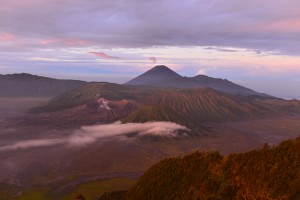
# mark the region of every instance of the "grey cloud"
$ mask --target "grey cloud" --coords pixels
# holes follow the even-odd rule
[[[4,0],[0,9],[0,21],[1,31],[11,33],[25,39],[24,46],[32,46],[39,49],[38,40],[59,39],[59,42],[45,45],[50,47],[75,46],[99,46],[103,48],[114,48],[123,47],[127,48],[161,46],[213,46],[236,47],[255,49],[262,51],[279,51],[283,53],[295,54],[300,53],[300,28],[294,30],[292,21],[300,19],[300,2],[296,0],[255,0],[246,2],[237,0],[216,0],[212,1],[202,0],[192,0],[182,1],[176,0],[150,1],[130,0],[126,1],[118,0],[113,1],[109,0],[96,1],[88,0],[56,0],[52,1],[32,0],[28,1],[28,5],[21,4],[22,0]],[[278,28],[282,22],[286,27]]]
[[[238,50],[230,49],[226,48],[214,47],[205,47],[207,48],[203,48],[209,50],[214,50],[224,52],[238,52]]]
[[[102,125],[89,126],[83,127],[79,130],[76,131],[70,136],[62,138],[48,139],[38,139],[23,141],[16,142],[16,143],[0,147],[0,151],[6,151],[38,147],[42,147],[58,145],[67,145],[72,147],[77,146],[82,146],[90,144],[104,138],[109,138],[126,135],[130,133],[136,133],[136,137],[148,135],[151,135],[167,137],[177,137],[177,130],[189,131],[186,127],[170,122],[158,122],[136,123],[132,123],[122,124],[119,122],[114,123]]]
[[[149,57],[148,59],[149,59],[154,65],[157,61],[156,57]]]

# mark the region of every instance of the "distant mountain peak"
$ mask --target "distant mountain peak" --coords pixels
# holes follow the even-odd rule
[[[199,74],[195,76],[193,77],[208,77],[208,76],[203,74]]]
[[[181,76],[166,66],[164,65],[158,65],[147,71],[141,75],[137,77],[126,83],[126,84],[131,85],[153,85],[153,83],[159,83],[163,81],[171,79],[175,79],[182,78],[182,76]]]
[[[171,76],[175,76],[174,75],[177,77],[181,75],[177,74],[177,73],[166,66],[164,65],[158,65],[156,66],[144,73],[144,74],[157,73],[157,75],[161,75],[163,74]]]
[[[31,76],[36,76],[38,75],[34,75],[27,73],[14,73],[12,74],[6,74],[9,76],[17,76],[15,77],[22,76],[28,76],[33,77]]]
[[[209,76],[201,74],[199,74],[191,78],[195,78],[193,79],[198,78],[211,78]]]
[[[149,70],[150,71],[160,71],[164,70],[165,72],[165,70],[172,71],[171,69],[164,65],[158,65]]]
[[[227,79],[217,78],[213,78],[206,75],[199,74],[193,77],[190,77],[193,79],[200,80],[204,79],[202,80],[208,79],[213,80],[217,80],[221,81],[219,80],[229,82]]]
[[[2,75],[2,78],[4,78],[12,80],[36,80],[45,79],[49,79],[51,78],[35,75],[27,73],[14,73],[12,74]]]

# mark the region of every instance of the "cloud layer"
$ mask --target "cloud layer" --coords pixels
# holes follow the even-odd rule
[[[238,0],[215,0],[211,1],[203,0],[193,0],[181,1],[177,0],[149,1],[132,0],[126,1],[115,1],[107,0],[97,1],[75,0],[55,0],[51,1],[37,0],[2,0],[0,11],[0,25],[1,29],[0,40],[8,42],[2,48],[10,43],[10,47],[18,48],[27,46],[38,47],[44,46],[49,47],[61,46],[65,47],[98,46],[104,48],[117,48],[122,47],[126,48],[141,47],[164,46],[223,46],[238,47],[272,51],[279,51],[292,54],[300,52],[300,2],[296,0],[255,0],[246,2]]]
[[[58,145],[79,146],[87,145],[95,142],[101,139],[106,138],[110,138],[127,135],[131,133],[136,135],[133,137],[141,137],[150,135],[164,137],[176,137],[178,130],[186,131],[190,130],[185,127],[174,123],[168,122],[158,122],[136,123],[132,123],[122,124],[119,122],[115,122],[117,123],[110,124],[90,126],[83,127],[79,130],[75,131],[72,135],[64,138],[48,139],[38,139],[22,141],[16,142],[16,143],[0,147],[0,151],[7,151],[14,150],[31,148],[36,147],[42,147]]]

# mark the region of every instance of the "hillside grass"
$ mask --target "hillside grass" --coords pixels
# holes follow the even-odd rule
[[[227,156],[222,156],[217,152],[198,152],[182,157],[172,158],[166,159],[151,167],[127,193],[124,199],[129,200],[158,200],[199,200],[258,200],[300,200],[300,136],[296,140],[283,141],[280,145],[273,147],[266,145],[261,150],[254,150],[246,153],[234,154]]]

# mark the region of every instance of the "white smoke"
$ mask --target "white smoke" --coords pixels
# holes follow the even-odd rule
[[[206,75],[207,74],[205,69],[200,69],[198,70],[196,75]]]
[[[0,147],[0,152],[3,151],[22,149],[36,147],[51,146],[61,144],[72,146],[81,146],[93,143],[103,138],[108,138],[122,136],[126,135],[130,133],[136,133],[136,137],[140,136],[151,135],[167,137],[177,137],[177,130],[189,131],[186,127],[170,122],[158,122],[136,123],[132,123],[122,124],[119,122],[103,125],[85,126],[80,129],[75,131],[72,135],[64,138],[50,139],[41,139],[21,141],[8,145]]]

